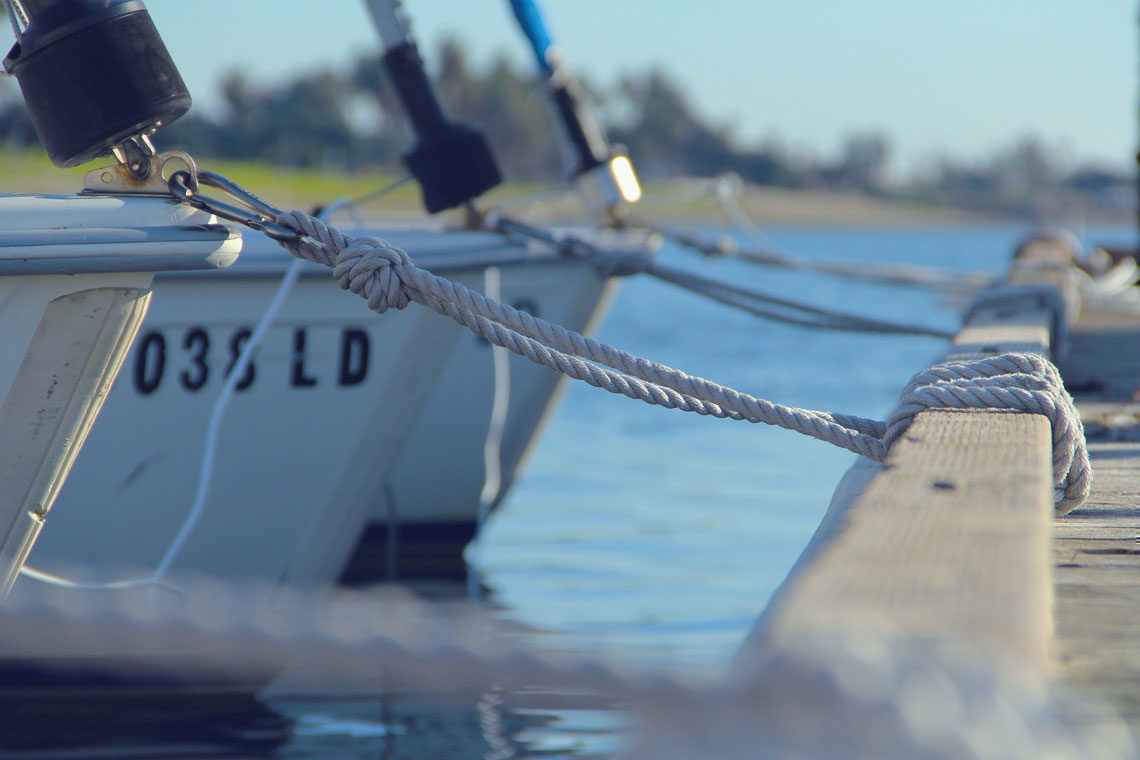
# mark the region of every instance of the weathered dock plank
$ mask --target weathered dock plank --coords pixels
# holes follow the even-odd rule
[[[1074,336],[1074,345],[1068,357],[1059,364],[1067,385],[1079,399],[1112,399],[1117,402],[1135,399],[1140,392],[1140,328],[1137,324],[1137,317],[1126,312],[1108,312],[1085,308]]]
[[[984,411],[968,412],[937,411],[920,415],[879,475],[841,519],[840,539],[828,543],[794,576],[773,610],[765,634],[776,647],[808,630],[874,627],[881,623],[919,637],[962,638],[1003,652],[1008,649],[1036,664],[1045,661],[1049,646],[1051,590],[1041,579],[1049,574],[1049,518],[1053,510],[1048,421],[1041,416]],[[1005,548],[1014,539],[1023,549],[1012,553]]]
[[[848,473],[815,537],[758,622],[741,653],[740,662],[761,661],[811,632],[858,633],[879,627],[902,637],[971,642],[1002,661],[1032,665],[1039,673],[1094,697],[1076,710],[1071,724],[1102,728],[1112,720],[1103,704],[1120,713],[1140,737],[1140,308],[1098,302],[1078,310],[1075,278],[1062,245],[1034,244],[1022,248],[1004,289],[984,295],[951,348],[947,358],[975,358],[1016,349],[1051,354],[1059,342],[1068,350],[1057,362],[1085,420],[1095,477],[1093,493],[1085,505],[1061,519],[1053,517],[1048,423],[1042,417],[999,411],[922,411],[882,467],[863,460]],[[1059,303],[1066,318],[1057,320]]]
[[[1140,406],[1132,400],[1140,375],[1140,315],[1085,309],[1075,329],[1072,352],[1062,367],[1067,381],[1073,385],[1090,438],[1090,451],[1095,476],[1093,492],[1087,504],[1054,524],[1055,598],[1055,652],[1060,677],[1067,683],[1110,704],[1140,736],[1140,422]]]
[[[759,661],[799,637],[819,630],[858,633],[881,626],[894,634],[915,638],[969,642],[999,658],[1047,671],[1052,653],[1052,448],[1049,422],[1042,417],[1000,410],[928,411],[919,414],[877,475],[869,464],[858,465],[844,482],[817,534],[757,624],[741,652],[741,662]],[[976,358],[1012,351],[1036,351],[1050,356],[1050,345],[1065,338],[1076,310],[1071,248],[1054,241],[1036,241],[1021,248],[1004,289],[982,297],[951,349],[947,358]]]

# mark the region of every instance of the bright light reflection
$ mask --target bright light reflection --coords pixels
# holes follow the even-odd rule
[[[616,156],[611,161],[611,171],[621,196],[626,202],[633,203],[638,201],[642,195],[642,191],[632,163],[627,156]]]

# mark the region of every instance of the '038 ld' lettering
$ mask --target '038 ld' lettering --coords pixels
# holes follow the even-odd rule
[[[141,395],[152,395],[170,381],[175,388],[194,393],[206,388],[219,377],[226,378],[232,373],[245,346],[252,334],[251,328],[243,327],[228,331],[191,326],[180,332],[157,330],[148,331],[139,338],[134,349],[132,375],[134,389]],[[289,337],[291,350],[280,380],[287,386],[301,389],[330,385],[343,388],[361,385],[368,378],[371,350],[369,334],[363,328],[342,328],[334,346],[325,345],[327,333],[312,334],[308,328],[298,327],[290,330]],[[256,353],[234,386],[236,391],[247,391],[261,379]],[[323,377],[314,358],[325,358],[331,349],[336,352],[336,363],[324,369],[327,375]],[[224,365],[220,373],[213,371],[215,362]],[[218,356],[219,350],[226,355]]]

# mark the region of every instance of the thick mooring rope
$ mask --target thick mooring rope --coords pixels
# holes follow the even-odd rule
[[[1054,430],[1054,477],[1059,492],[1058,511],[1067,512],[1082,503],[1089,490],[1091,477],[1078,415],[1050,363],[1031,354],[1010,354],[973,361],[945,363],[916,376],[901,399],[901,406],[888,423],[851,416],[781,405],[622,351],[493,300],[415,266],[406,252],[377,237],[353,238],[301,211],[278,215],[276,222],[302,235],[301,239],[278,241],[294,255],[331,268],[341,287],[362,296],[376,313],[403,308],[414,301],[456,321],[488,341],[574,379],[654,405],[711,416],[780,426],[831,443],[876,461],[884,461],[892,443],[919,410],[931,408],[1000,408],[1047,415]]]
[[[655,405],[717,417],[768,423],[803,433],[876,460],[884,458],[882,442],[862,431],[866,425],[877,422],[779,405],[622,351],[485,297],[460,285],[414,266],[407,253],[378,238],[353,239],[300,211],[278,216],[278,222],[305,235],[301,241],[281,243],[294,255],[331,267],[341,287],[360,294],[378,314],[390,308],[403,308],[413,300],[453,319],[485,339],[548,368],[606,390]]]
[[[1091,491],[1091,468],[1081,419],[1070,395],[1066,392],[1056,367],[1042,356],[1030,353],[1009,353],[974,361],[942,363],[916,374],[900,394],[900,405],[888,419],[884,442],[888,449],[910,424],[916,414],[926,409],[962,409],[999,408],[1042,414],[1050,420],[1053,439],[1053,466],[1054,484],[1058,491],[1056,509],[1062,515],[1081,505]]]

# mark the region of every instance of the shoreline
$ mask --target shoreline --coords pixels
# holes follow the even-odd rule
[[[1075,208],[1051,217],[991,213],[875,196],[855,192],[746,185],[736,200],[754,223],[766,226],[889,227],[1028,225],[1047,223],[1078,228],[1090,225],[1136,225],[1133,211],[1102,212]],[[398,178],[387,174],[349,174],[343,172],[276,167],[250,163],[206,159],[201,164],[227,176],[283,209],[299,208],[308,211],[344,198],[365,198],[359,209],[365,218],[420,223],[431,219],[421,211],[418,187],[409,182],[376,200],[366,198]],[[711,191],[715,180],[686,178],[645,184],[645,196],[633,209],[631,216],[655,223],[732,225],[732,220]],[[509,181],[485,196],[482,205],[538,222],[581,222],[590,216],[569,185]],[[55,169],[40,153],[0,153],[0,193],[72,194],[81,191],[85,172],[107,164],[106,159],[70,169]],[[458,217],[457,212],[444,212],[434,220],[449,223]]]

